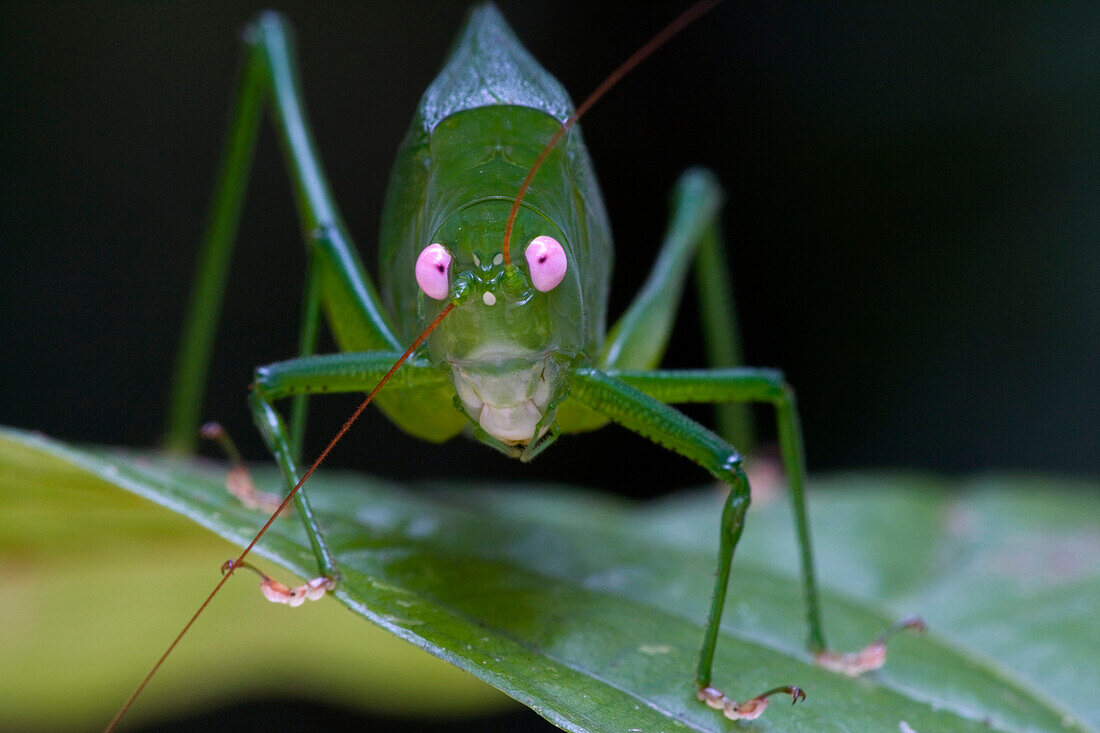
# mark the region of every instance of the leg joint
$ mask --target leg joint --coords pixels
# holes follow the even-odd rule
[[[246,25],[242,34],[242,40],[246,46],[253,47],[264,44],[273,32],[286,35],[287,23],[281,14],[272,10],[266,10],[259,13]]]
[[[781,385],[782,389],[781,398],[783,402],[792,408],[796,407],[796,394],[794,388],[783,378]]]
[[[767,401],[778,408],[787,405],[794,407],[796,402],[795,390],[787,380],[783,372],[779,370],[770,370],[769,380],[771,385],[771,393]]]
[[[253,380],[250,389],[254,392],[260,395],[266,395],[270,388],[271,384],[271,369],[267,366],[258,366],[253,373]]]
[[[331,222],[319,222],[310,233],[310,238],[313,249],[324,248],[332,249],[333,241],[338,235],[337,227]]]
[[[729,446],[725,455],[720,457],[717,466],[718,470],[715,472],[720,474],[722,479],[734,483],[745,478],[742,468],[743,458],[734,447]]]

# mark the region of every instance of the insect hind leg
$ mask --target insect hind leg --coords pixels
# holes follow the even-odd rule
[[[248,509],[259,509],[271,515],[280,509],[282,496],[262,491],[258,489],[234,442],[222,425],[216,422],[207,422],[200,429],[200,437],[206,440],[217,442],[229,461],[230,467],[225,480],[227,491],[235,497]]]
[[[402,349],[372,281],[366,273],[335,204],[312,135],[304,107],[290,28],[276,12],[261,12],[245,30],[241,70],[231,112],[231,117],[205,229],[198,266],[173,377],[165,442],[175,452],[193,453],[211,356],[258,131],[265,107],[270,109],[272,123],[281,142],[309,258],[308,289],[320,286],[315,272],[323,268],[327,275],[324,296],[328,304],[337,303],[343,316],[340,322],[341,342],[361,350],[398,350]],[[307,294],[307,299],[319,299],[319,293]],[[303,341],[311,336],[303,331]]]

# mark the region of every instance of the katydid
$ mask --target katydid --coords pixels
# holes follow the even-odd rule
[[[319,578],[293,590],[266,578],[265,596],[295,605],[339,583],[339,560],[328,549],[302,485],[371,399],[399,427],[414,437],[441,443],[462,433],[508,456],[530,462],[564,433],[582,433],[614,422],[700,465],[730,489],[719,522],[719,556],[714,593],[695,676],[697,698],[735,720],[763,714],[768,695],[783,691],[796,701],[805,695],[795,686],[781,686],[738,704],[712,686],[712,666],[733,557],[750,499],[749,479],[730,440],[742,413],[720,409],[717,433],[669,406],[676,403],[767,403],[775,408],[782,458],[794,506],[811,651],[828,667],[855,674],[882,664],[881,641],[861,657],[826,652],[804,498],[805,467],[794,394],[777,370],[738,367],[729,280],[718,227],[722,192],[712,174],[696,168],[684,174],[674,191],[672,219],[651,275],[624,314],[608,329],[606,322],[612,238],[591,162],[575,121],[604,89],[714,2],[696,4],[626,63],[576,111],[563,87],[526,52],[492,4],[474,8],[441,72],[424,94],[393,167],[381,225],[379,289],[363,267],[330,194],[305,115],[288,28],[275,13],[262,13],[246,31],[244,66],[176,375],[170,412],[169,443],[189,446],[195,434],[214,330],[259,119],[268,104],[286,157],[308,256],[299,357],[257,369],[249,400],[253,418],[278,465],[303,523],[319,565]],[[696,262],[701,300],[712,317],[704,324],[711,369],[659,370],[690,264]],[[369,392],[368,397],[316,461],[303,472],[301,454],[307,396],[320,393]],[[343,352],[314,355],[322,319]],[[249,548],[226,566],[227,576],[242,565]],[[289,421],[274,405],[292,399]]]

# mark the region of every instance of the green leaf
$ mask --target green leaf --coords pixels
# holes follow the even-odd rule
[[[920,613],[931,625],[928,635],[898,637],[885,668],[855,681],[815,667],[802,647],[805,630],[785,501],[753,510],[741,547],[715,668],[715,684],[743,699],[780,683],[804,686],[810,697],[797,707],[777,703],[747,729],[813,731],[928,731],[1084,731],[1097,724],[1097,640],[1091,621],[1100,600],[1096,490],[1059,492],[1040,480],[1001,479],[972,484],[963,492],[922,476],[841,477],[815,482],[811,508],[825,597],[826,629],[837,646],[855,649],[902,614]],[[559,487],[402,486],[356,475],[319,475],[308,488],[344,574],[336,594],[342,603],[391,632],[486,681],[568,730],[729,730],[739,727],[694,700],[692,674],[709,602],[720,494],[710,489],[640,506]],[[13,660],[0,648],[0,707],[9,717],[34,656],[21,641],[43,636],[39,613],[53,617],[52,633],[64,635],[83,618],[110,612],[114,631],[100,642],[151,662],[173,632],[150,642],[139,606],[154,576],[196,569],[215,581],[214,567],[228,554],[198,560],[186,527],[104,485],[118,486],[190,517],[240,546],[264,520],[224,492],[224,467],[151,455],[69,448],[42,438],[0,432],[0,501],[3,577],[16,577],[21,563],[36,568],[35,549],[63,539],[75,563],[105,552],[138,554],[144,569],[108,579],[92,594],[85,578],[49,570],[63,612],[0,605],[4,632],[20,627]],[[358,655],[366,667],[375,666],[378,646],[316,617],[331,601],[292,611],[262,602],[254,584],[239,575],[227,587],[247,608],[229,619],[201,620],[134,711],[185,693],[203,697],[259,660],[284,678],[306,662],[315,693],[342,696],[328,655]],[[315,562],[296,520],[279,520],[258,550],[305,578],[315,573]],[[287,655],[281,634],[264,642],[246,638],[255,617],[268,612],[320,630],[326,645]],[[431,712],[471,691],[421,683],[420,670],[388,677],[430,691]],[[112,676],[95,694],[119,704],[135,680]],[[170,603],[186,615],[204,594],[181,587]],[[114,611],[102,608],[100,596],[125,599]],[[276,487],[273,473],[259,472],[258,481]],[[221,596],[211,605],[241,608]],[[76,677],[88,678],[88,670],[68,667]]]

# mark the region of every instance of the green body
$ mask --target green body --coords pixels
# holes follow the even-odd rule
[[[365,270],[337,211],[308,127],[287,27],[279,15],[262,13],[246,35],[245,62],[184,337],[170,411],[169,444],[186,450],[194,441],[213,337],[260,115],[267,102],[283,144],[308,254],[298,358],[258,368],[249,399],[255,422],[281,468],[289,490],[298,484],[307,397],[324,392],[370,392],[448,301],[454,309],[378,394],[378,404],[406,433],[437,442],[467,429],[479,440],[510,456],[531,460],[562,431],[582,431],[614,422],[706,469],[730,489],[720,517],[715,591],[695,678],[698,688],[708,687],[731,564],[750,498],[749,483],[732,440],[748,436],[742,402],[774,405],[785,472],[792,491],[812,650],[824,649],[803,490],[803,454],[794,394],[777,371],[739,367],[731,289],[717,222],[722,193],[712,175],[700,169],[684,173],[672,196],[672,218],[651,274],[629,307],[604,334],[612,241],[590,160],[576,127],[552,150],[523,201],[512,238],[513,267],[500,262],[507,214],[535,157],[573,111],[567,93],[524,51],[494,6],[475,8],[439,77],[425,93],[394,166],[381,227],[381,295]],[[695,264],[710,369],[659,370],[691,263]],[[545,294],[532,288],[521,251],[535,235],[553,235],[566,249],[569,266],[563,283]],[[425,245],[443,241],[454,255],[448,299],[436,301],[421,294],[412,265]],[[527,437],[503,440],[488,433],[474,413],[479,406],[500,410],[529,397],[543,415]],[[323,575],[337,577],[338,559],[330,555],[303,490],[293,494]],[[711,403],[718,408],[718,430],[712,432],[670,405],[687,402]],[[313,356],[321,323],[326,323],[343,353]],[[293,402],[287,422],[274,405],[285,398]]]
[[[547,142],[574,111],[567,92],[523,48],[492,5],[475,9],[439,76],[425,92],[395,161],[383,213],[380,241],[380,271],[383,301],[394,315],[400,340],[411,343],[445,305],[425,297],[412,277],[415,258],[428,243],[444,242],[456,256],[451,279],[466,288],[465,297],[428,340],[427,357],[454,376],[454,365],[475,379],[503,384],[523,373],[556,374],[547,402],[559,402],[567,388],[563,366],[588,362],[604,342],[611,257],[611,234],[588,152],[576,126],[550,151],[524,196],[513,233],[515,262],[522,263],[522,246],[537,235],[552,235],[565,247],[570,265],[563,283],[546,294],[526,284],[511,290],[504,285],[506,266],[501,260],[507,218],[520,186]],[[464,422],[435,418],[447,405],[410,414],[389,414],[407,431],[436,441],[452,438]],[[486,387],[507,402],[512,390]],[[483,292],[493,292],[494,305],[488,306],[481,300]],[[477,415],[466,413],[471,425],[477,426]]]
[[[417,310],[419,292],[410,275],[416,256],[426,244],[438,240],[441,227],[480,223],[479,237],[458,241],[460,260],[469,265],[472,250],[486,266],[501,249],[507,214],[522,182],[546,143],[574,110],[565,89],[539,65],[518,42],[495,9],[489,6],[476,10],[440,74],[424,94],[395,160],[382,217],[379,260],[384,302],[393,310],[401,336],[410,341],[427,325]],[[562,232],[572,268],[556,309],[571,325],[562,347],[594,349],[603,341],[611,258],[610,229],[591,163],[578,126],[573,126],[545,160],[524,198],[520,223],[541,231],[543,221]],[[514,74],[521,73],[529,83],[518,85]],[[522,232],[515,232],[516,245],[525,241]]]

